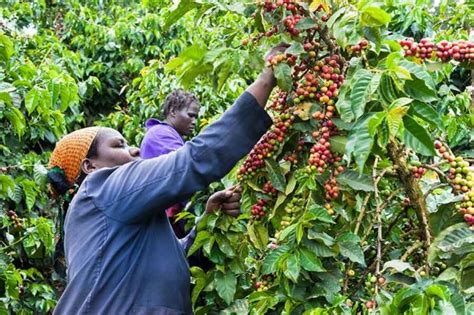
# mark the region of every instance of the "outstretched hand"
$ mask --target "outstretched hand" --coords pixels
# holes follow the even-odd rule
[[[241,187],[237,185],[229,188],[225,190],[219,191],[213,194],[208,200],[206,206],[206,213],[212,213],[217,210],[221,209],[220,210],[236,218],[240,213]]]
[[[275,46],[271,48],[269,52],[268,51],[265,57],[265,61],[269,61],[270,59],[276,55],[284,53],[289,46],[290,48],[290,45],[282,42]]]

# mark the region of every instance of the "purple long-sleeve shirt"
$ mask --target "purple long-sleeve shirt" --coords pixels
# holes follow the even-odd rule
[[[185,142],[179,133],[170,125],[155,118],[152,118],[147,120],[145,124],[147,131],[141,145],[141,158],[146,159],[154,158],[175,151],[183,146]],[[186,202],[182,201],[167,209],[166,213],[169,218],[172,218],[184,209]],[[185,232],[184,221],[173,223],[172,224],[173,229],[179,238],[183,238],[186,234]]]
[[[184,145],[184,141],[178,132],[170,125],[157,119],[152,118],[147,120],[145,124],[147,131],[141,145],[141,157],[144,159],[152,158],[167,154],[180,148]]]

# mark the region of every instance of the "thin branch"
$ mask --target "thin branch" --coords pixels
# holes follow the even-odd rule
[[[358,217],[357,216],[356,225],[353,233],[357,235],[363,218],[365,214],[366,207],[371,195],[371,193],[368,193],[365,198],[362,204],[361,209],[361,210]]]
[[[448,178],[446,176],[440,169],[433,165],[429,165],[423,164],[422,167],[433,171],[437,173],[440,179],[440,180],[444,179],[444,181],[448,181]]]
[[[436,185],[432,187],[425,193],[423,198],[426,200],[427,197],[435,190],[439,188],[445,187],[447,186],[451,186],[447,183],[442,183],[437,185]]]
[[[413,245],[409,247],[405,253],[401,256],[400,260],[402,261],[406,261],[409,256],[418,249],[422,247],[424,242],[416,241]]]
[[[381,212],[381,208],[379,202],[378,183],[382,175],[377,179],[376,168],[379,158],[377,155],[375,158],[373,173],[372,176],[374,180],[374,191],[376,211],[377,235],[377,246],[376,269],[376,277],[380,276],[380,268],[382,257],[382,244],[383,240],[382,235],[382,227]],[[376,283],[375,290],[375,294],[379,293],[378,292],[378,283]]]

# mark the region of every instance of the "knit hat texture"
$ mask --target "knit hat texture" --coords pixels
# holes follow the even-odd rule
[[[101,127],[89,127],[87,128],[79,129],[65,136],[59,141],[57,142],[50,158],[48,169],[58,167],[64,171],[68,183],[72,187],[80,173],[80,166],[82,161],[86,158],[92,143]]]

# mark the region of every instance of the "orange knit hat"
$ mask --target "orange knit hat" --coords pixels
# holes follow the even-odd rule
[[[82,161],[86,158],[92,143],[99,131],[101,127],[89,127],[87,128],[79,129],[65,136],[57,142],[50,158],[48,168],[58,167],[63,171],[70,186],[73,187],[77,178],[80,173],[80,166]]]

